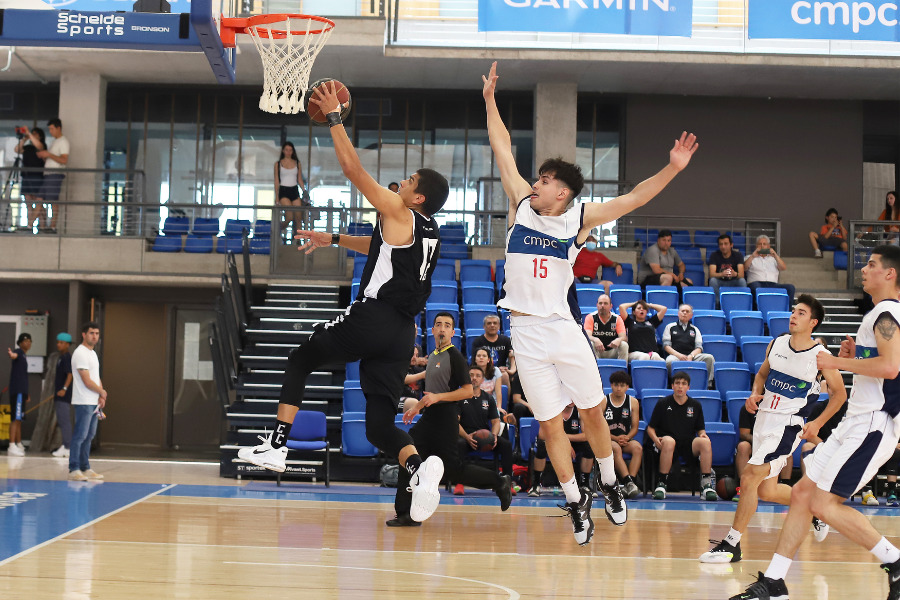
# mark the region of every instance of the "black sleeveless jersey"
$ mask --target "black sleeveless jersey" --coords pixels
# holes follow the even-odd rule
[[[611,400],[611,396],[607,396],[607,401],[605,413],[605,418],[609,426],[611,435],[627,435],[631,429],[632,425],[631,396],[627,395],[621,407],[615,407]]]
[[[361,300],[366,297],[382,300],[390,304],[400,313],[411,317],[418,314],[422,311],[431,292],[431,277],[437,263],[440,245],[438,226],[433,219],[411,210],[414,218],[413,225],[413,241],[407,246],[392,246],[383,241],[380,218],[373,232],[366,264],[362,273],[357,300]]]

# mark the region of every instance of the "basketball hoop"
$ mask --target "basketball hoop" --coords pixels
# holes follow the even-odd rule
[[[303,96],[307,88],[312,67],[316,57],[334,28],[334,22],[323,17],[294,14],[271,14],[242,18],[222,18],[221,23],[221,38],[225,47],[235,47],[235,34],[245,34],[250,36],[261,57],[264,71],[264,83],[259,105],[260,110],[272,113],[296,114],[304,110]]]

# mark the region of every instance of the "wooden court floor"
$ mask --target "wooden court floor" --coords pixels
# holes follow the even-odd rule
[[[605,519],[600,505],[594,512],[596,531],[592,544],[579,548],[572,538],[570,523],[555,506],[562,498],[515,499],[509,512],[501,513],[495,499],[473,493],[461,498],[448,496],[435,515],[420,528],[388,529],[383,522],[392,515],[390,496],[370,486],[336,486],[327,495],[324,486],[298,486],[287,492],[263,485],[217,479],[215,465],[97,461],[94,468],[109,475],[107,483],[78,484],[59,481],[64,468],[51,459],[28,458],[14,470],[0,461],[0,475],[5,476],[4,499],[18,493],[23,503],[0,508],[3,545],[18,537],[24,549],[0,561],[0,594],[6,598],[122,599],[127,598],[244,599],[261,597],[314,599],[463,598],[482,600],[530,598],[661,598],[726,598],[741,591],[769,560],[784,516],[768,507],[755,516],[744,542],[744,561],[731,565],[701,565],[696,557],[708,548],[708,537],[722,537],[734,516],[732,503],[666,502],[631,502],[629,524],[617,529]],[[885,598],[887,582],[875,559],[833,531],[821,545],[808,537],[787,580],[792,599]],[[862,509],[888,537],[900,535],[896,509]],[[69,514],[58,535],[43,541],[37,531],[61,513]]]

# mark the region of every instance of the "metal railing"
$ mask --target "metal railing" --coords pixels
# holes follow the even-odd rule
[[[877,246],[886,244],[893,245],[900,245],[900,223],[871,220],[857,220],[850,221],[848,230],[847,289],[862,289],[861,269],[867,262],[873,248]]]

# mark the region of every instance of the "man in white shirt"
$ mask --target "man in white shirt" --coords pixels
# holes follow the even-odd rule
[[[95,322],[89,322],[82,327],[82,343],[72,354],[73,385],[72,404],[75,415],[75,422],[70,449],[68,479],[75,481],[100,480],[104,477],[91,469],[89,459],[91,442],[96,433],[98,421],[104,418],[103,409],[106,403],[107,393],[102,386],[99,369],[99,360],[94,349],[99,341],[100,333],[99,325]]]
[[[45,160],[44,167],[45,169],[43,183],[36,199],[38,204],[45,203],[51,204],[58,201],[63,180],[65,176],[63,171],[68,163],[70,148],[69,141],[63,136],[61,120],[57,118],[48,121],[48,128],[51,135],[54,139],[47,150],[38,151],[37,156]],[[56,233],[56,226],[60,207],[56,205],[53,209],[53,213],[47,229],[50,233]]]
[[[755,251],[746,258],[744,264],[748,285],[754,293],[756,289],[761,287],[776,288],[781,288],[786,290],[790,299],[790,304],[793,305],[795,288],[792,284],[778,284],[779,272],[785,270],[787,266],[771,245],[770,238],[765,235],[759,235],[757,238]]]

